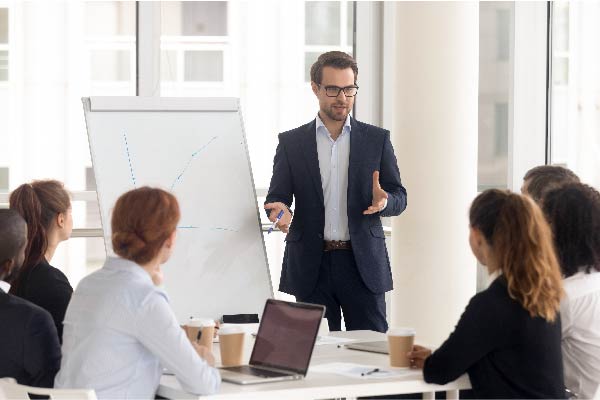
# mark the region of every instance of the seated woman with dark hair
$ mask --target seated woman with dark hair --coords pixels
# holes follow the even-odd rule
[[[71,234],[73,223],[70,196],[62,183],[55,180],[41,180],[19,186],[10,195],[9,202],[10,208],[18,212],[27,221],[28,239],[23,266],[11,286],[10,293],[25,299],[48,311],[53,318],[59,337],[62,342],[63,321],[73,290],[67,278],[64,273],[50,264],[59,243],[68,239]]]
[[[164,367],[173,373],[185,391],[196,394],[214,394],[220,386],[220,374],[214,367],[214,358],[209,349],[190,342],[178,323],[169,305],[166,293],[156,286],[162,282],[161,266],[169,259],[175,245],[177,224],[180,217],[179,206],[175,196],[163,190],[144,187],[123,194],[117,201],[112,213],[111,225],[113,250],[119,257],[109,257],[102,268],[83,279],[74,292],[65,317],[64,326],[63,356],[60,371],[55,380],[56,388],[89,388],[95,390],[99,398],[115,399],[120,398],[153,399]]]
[[[409,356],[414,367],[422,368],[425,381],[429,383],[445,384],[456,379],[464,373],[468,373],[475,398],[565,398],[560,342],[561,338],[559,311],[562,285],[559,267],[553,249],[550,229],[539,207],[528,197],[500,190],[487,190],[474,200],[470,210],[470,245],[475,256],[492,273],[500,274],[487,289],[475,295],[470,301],[451,335],[435,352],[420,346],[415,346]]]
[[[562,352],[566,387],[581,398],[592,398],[600,384],[600,193],[591,187],[583,184],[569,184],[548,193],[544,198],[543,209],[547,219],[553,230],[555,247],[564,279],[565,297],[561,303],[562,333]]]

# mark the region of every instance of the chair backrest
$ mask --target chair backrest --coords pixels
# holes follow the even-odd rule
[[[82,400],[97,400],[94,390],[86,389],[53,389],[32,387],[18,384],[13,378],[2,378],[0,381],[0,400],[28,400],[30,394],[48,396],[53,400],[73,400],[77,399]]]

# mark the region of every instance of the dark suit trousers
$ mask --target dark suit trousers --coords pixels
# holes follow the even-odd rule
[[[351,250],[334,250],[323,253],[317,285],[313,292],[305,298],[297,298],[298,301],[324,305],[326,309],[326,316],[330,331],[341,331],[341,316],[343,311],[346,330],[371,330],[381,332],[386,332],[388,328],[386,314],[385,293],[375,294],[366,287],[359,273]]]

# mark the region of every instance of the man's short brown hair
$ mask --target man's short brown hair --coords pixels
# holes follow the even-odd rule
[[[354,83],[356,84],[357,80],[358,70],[357,64],[353,57],[344,52],[338,51],[332,51],[321,54],[318,58],[316,62],[312,65],[310,73],[311,81],[317,84],[321,84],[323,68],[329,66],[338,69],[342,69],[351,68],[354,73]]]
[[[579,177],[572,171],[564,167],[556,165],[542,165],[530,169],[524,176],[524,183],[527,194],[537,203],[541,203],[546,194],[553,190],[558,188],[566,184],[575,183],[579,183],[580,181]]]

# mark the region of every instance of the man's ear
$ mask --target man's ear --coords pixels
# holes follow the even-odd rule
[[[314,83],[316,82],[311,81],[311,86],[312,90],[315,95],[316,96],[317,96],[319,88],[318,84]]]
[[[12,270],[15,264],[13,259],[7,259],[0,262],[0,280],[3,280],[5,277],[10,276]]]

